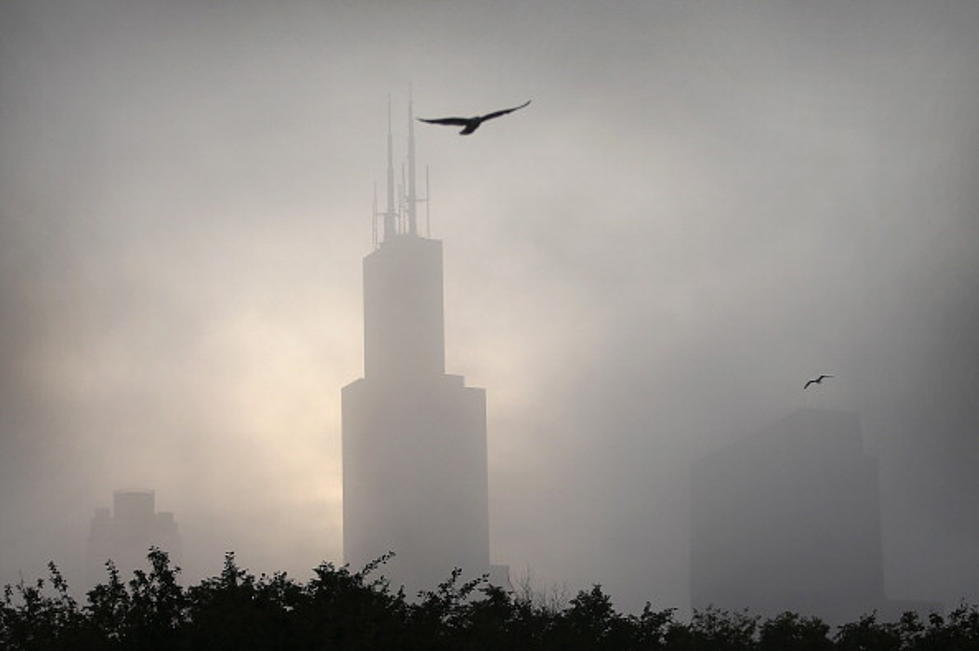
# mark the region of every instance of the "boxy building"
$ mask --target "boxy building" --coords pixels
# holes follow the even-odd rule
[[[883,617],[893,617],[905,610],[936,610],[937,604],[895,601],[885,597],[878,468],[876,459],[865,452],[857,414],[806,408],[787,416],[766,430],[706,456],[693,465],[691,519],[691,596],[694,609],[712,605],[726,609],[748,609],[768,616],[788,610],[821,617],[832,622],[841,622],[875,610]]]

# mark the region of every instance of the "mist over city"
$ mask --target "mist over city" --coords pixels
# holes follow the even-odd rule
[[[94,521],[118,516],[113,494],[149,492],[164,531],[179,531],[179,563],[188,582],[219,572],[226,550],[252,571],[306,576],[321,561],[361,563],[376,523],[350,487],[371,475],[436,478],[387,509],[432,530],[428,495],[473,495],[477,556],[543,591],[575,592],[601,583],[621,610],[700,607],[698,558],[717,553],[727,533],[742,548],[769,535],[749,477],[806,476],[799,455],[824,454],[837,482],[793,483],[779,512],[845,534],[853,522],[876,560],[853,561],[875,578],[878,598],[945,609],[979,600],[979,239],[979,8],[975,2],[445,2],[10,0],[0,10],[0,585],[44,575],[53,560],[80,595],[89,583]],[[445,417],[472,435],[465,469],[446,450],[404,435],[435,423],[405,425],[397,449],[380,447],[344,463],[353,431],[369,431],[387,398],[347,393],[365,374],[365,306],[370,313],[369,268],[388,280],[403,273],[392,253],[406,241],[437,297],[432,329],[404,334],[415,322],[383,309],[393,285],[376,290],[385,329],[375,341],[402,368],[380,394],[469,405]],[[850,492],[861,505],[834,525],[834,508],[807,520],[805,485]],[[442,345],[444,319],[444,384],[426,384],[401,345]],[[481,115],[527,102],[470,134],[413,119]],[[389,100],[396,218],[387,224]],[[417,196],[408,202],[409,126],[413,125]],[[802,539],[792,553],[807,559],[819,544]],[[761,592],[776,577],[760,575],[750,583]]]

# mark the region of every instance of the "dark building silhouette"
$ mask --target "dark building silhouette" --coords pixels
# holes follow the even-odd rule
[[[113,493],[113,509],[98,508],[92,521],[87,552],[87,580],[93,584],[106,578],[105,562],[111,559],[124,577],[128,576],[134,569],[146,567],[148,548],[155,546],[169,553],[172,560],[179,562],[181,554],[181,541],[173,512],[155,512],[155,491],[123,491]]]
[[[786,417],[769,429],[716,452],[693,464],[692,471],[691,554],[691,596],[694,609],[713,605],[727,609],[748,609],[768,616],[787,610],[820,616],[831,622],[841,622],[875,610],[887,618],[906,610],[937,610],[937,604],[892,601],[885,597],[877,460],[865,453],[857,414],[805,408]]]
[[[433,588],[459,566],[469,576],[490,571],[485,390],[466,386],[462,376],[445,374],[442,242],[418,235],[416,212],[415,175],[413,121],[409,107],[408,180],[395,207],[392,150],[389,116],[387,210],[374,215],[383,218],[383,237],[378,241],[378,228],[375,220],[375,249],[363,259],[365,375],[342,389],[343,543],[345,561],[356,569],[391,550],[397,555],[382,571],[396,586],[403,584],[410,591]],[[494,568],[498,584],[502,568]]]

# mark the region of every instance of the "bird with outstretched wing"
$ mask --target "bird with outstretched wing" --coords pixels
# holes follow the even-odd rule
[[[417,118],[418,120],[426,123],[451,126],[460,126],[465,127],[458,133],[461,135],[468,135],[474,132],[484,122],[491,119],[497,118],[528,106],[532,102],[530,100],[518,106],[489,113],[484,115],[471,117],[451,117],[430,119],[422,118]]]
[[[822,384],[823,379],[835,377],[832,375],[826,374],[822,374],[817,377],[809,379],[804,386],[804,390],[808,388],[812,384]]]

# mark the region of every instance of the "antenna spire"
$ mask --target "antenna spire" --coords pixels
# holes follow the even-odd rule
[[[404,233],[406,230],[407,208],[407,192],[405,176],[405,166],[403,162],[400,167],[401,175],[401,180],[399,186],[399,200],[398,204],[399,208],[399,232]]]
[[[411,85],[409,83],[408,124],[408,168],[407,197],[408,229],[409,234],[413,235],[417,235],[417,227],[416,210],[417,206],[416,183],[415,150],[414,123],[413,110],[413,98]]]
[[[389,93],[388,98],[388,114],[387,153],[387,208],[384,214],[384,240],[391,238],[396,234],[395,215],[396,217],[395,209],[393,151],[392,131],[391,122],[391,99]]]

